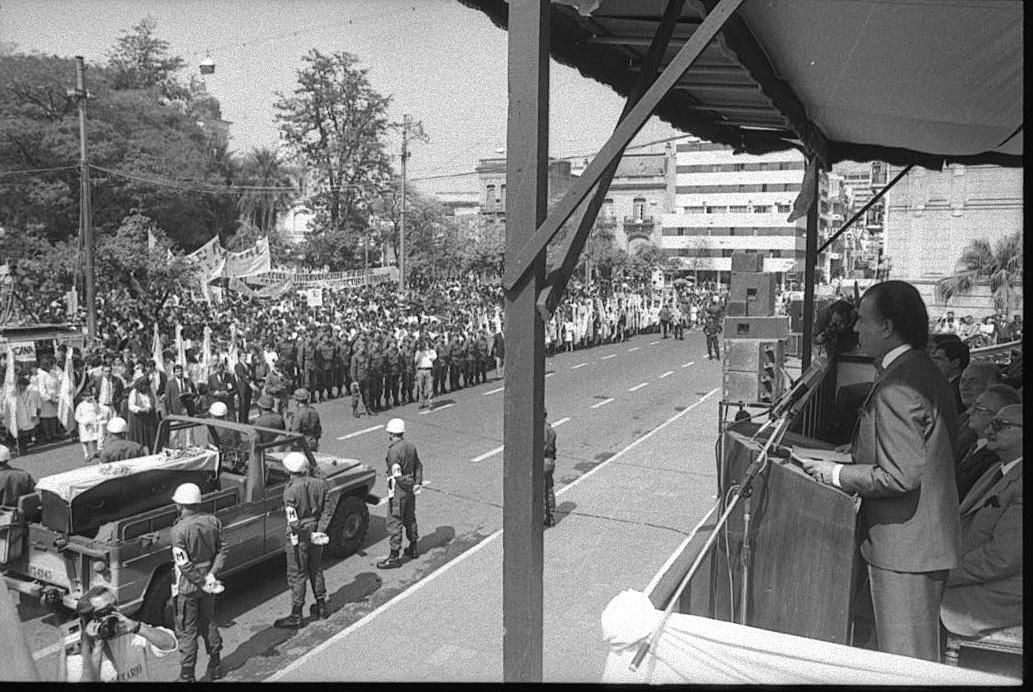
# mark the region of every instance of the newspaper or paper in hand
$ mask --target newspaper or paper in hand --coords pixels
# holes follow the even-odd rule
[[[853,463],[853,457],[847,452],[842,452],[830,449],[826,449],[810,448],[794,445],[791,450],[792,457],[798,460],[819,460],[842,464],[849,464]]]

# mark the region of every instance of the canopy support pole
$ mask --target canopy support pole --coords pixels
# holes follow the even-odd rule
[[[812,201],[807,213],[805,256],[803,323],[801,358],[801,372],[807,371],[811,361],[814,319],[815,285],[815,272],[818,255],[818,228],[820,205],[820,189],[821,173],[817,169],[813,179],[814,188]],[[817,162],[813,164],[817,168]]]
[[[539,304],[545,303],[543,321],[555,310],[566,286],[576,267],[578,258],[593,227],[625,149],[621,147],[603,172],[576,231],[567,241],[560,253],[561,265],[547,275],[548,287],[544,298],[539,297]],[[622,110],[618,124],[624,120],[652,83],[681,15],[685,0],[669,0],[665,7],[663,17],[651,42],[635,85]]]
[[[860,218],[896,184],[901,179],[910,171],[914,164],[909,164],[896,175],[896,176],[877,193],[856,213],[838,230],[816,250],[818,255],[829,247],[835,240]]]
[[[534,233],[517,251],[507,255],[506,271],[502,279],[502,287],[508,291],[530,271],[536,259],[601,179],[605,170],[619,155],[643,126],[661,101],[696,60],[744,0],[720,0],[716,7],[710,12],[675,57],[617,127],[606,143],[554,210]]]
[[[545,248],[531,257],[524,272],[506,289],[504,335],[508,358],[504,396],[503,517],[503,677],[505,682],[541,682],[543,653],[543,539],[544,497],[543,438],[544,380],[544,324],[537,314],[536,301],[545,280]],[[509,0],[508,71],[509,98],[507,136],[506,264],[517,262],[517,252],[545,219],[548,207],[548,177],[550,0]]]

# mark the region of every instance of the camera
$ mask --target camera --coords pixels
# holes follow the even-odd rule
[[[103,640],[110,640],[115,638],[119,633],[119,628],[120,620],[118,616],[114,614],[107,614],[100,617],[96,618],[96,638]]]

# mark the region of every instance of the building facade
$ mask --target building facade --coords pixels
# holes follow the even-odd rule
[[[755,252],[763,256],[763,271],[776,274],[780,283],[789,284],[802,280],[804,269],[806,216],[789,223],[787,219],[800,192],[805,171],[805,156],[795,150],[759,155],[733,154],[731,147],[695,140],[676,145],[674,211],[662,217],[661,248],[681,274],[693,275],[700,280],[728,281],[733,251]],[[834,209],[828,202],[828,177],[822,172],[820,182],[819,243],[827,239]],[[831,253],[823,252],[818,258],[819,279],[829,279]]]
[[[673,149],[668,153],[627,153],[621,158],[597,218],[597,227],[612,233],[615,246],[633,255],[638,248],[647,243],[659,246],[661,241],[661,224],[663,215],[674,210],[667,201],[668,171],[674,165]]]

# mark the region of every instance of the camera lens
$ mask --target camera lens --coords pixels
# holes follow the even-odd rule
[[[112,614],[105,616],[98,621],[97,632],[97,636],[102,639],[108,640],[116,637],[118,633],[119,619],[116,615]]]

